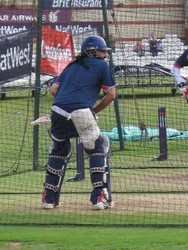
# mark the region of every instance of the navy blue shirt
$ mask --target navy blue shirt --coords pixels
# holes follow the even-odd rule
[[[188,49],[186,50],[185,50],[179,58],[175,61],[174,65],[179,68],[184,68],[182,67],[188,66]]]
[[[86,68],[78,62],[74,63],[69,67],[66,68],[59,76],[56,81],[59,85],[58,91],[54,99],[53,105],[57,106],[68,112],[72,112],[74,110],[84,108],[93,108],[97,99],[101,89],[105,91],[105,93],[109,89],[115,86],[115,82],[108,64],[103,60],[99,58],[87,57],[83,59],[84,64],[88,66]]]

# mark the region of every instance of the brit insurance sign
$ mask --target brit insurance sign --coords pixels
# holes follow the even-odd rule
[[[56,9],[63,8],[92,8],[96,9],[98,8],[102,8],[102,1],[104,0],[43,0],[43,8],[58,8]],[[107,8],[111,8],[112,6],[112,0],[105,0],[105,3]]]

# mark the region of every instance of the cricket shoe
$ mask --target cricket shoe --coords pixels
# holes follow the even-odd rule
[[[42,194],[42,208],[47,209],[51,209],[58,208],[62,205],[61,204],[60,202],[48,203],[47,203],[45,199],[46,195],[46,191],[45,190]]]
[[[54,204],[43,202],[42,203],[42,208],[45,209],[54,209]]]
[[[54,204],[50,203],[42,202],[42,208],[46,209],[50,209],[59,208],[61,206],[60,202],[58,203],[52,203]]]
[[[109,208],[113,208],[114,207],[114,203],[115,202],[111,201],[109,203]]]
[[[114,207],[114,203],[113,201],[109,202],[106,198],[106,196],[104,192],[104,190],[101,195],[98,197],[97,202],[96,204],[92,204],[94,205],[92,206],[93,210],[103,210],[108,208],[109,207]]]

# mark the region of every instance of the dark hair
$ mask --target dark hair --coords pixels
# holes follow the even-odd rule
[[[72,66],[73,64],[78,63],[81,65],[87,70],[89,69],[89,66],[85,63],[83,59],[88,56],[85,54],[78,54],[75,58],[75,60],[67,65],[65,69],[64,70]]]

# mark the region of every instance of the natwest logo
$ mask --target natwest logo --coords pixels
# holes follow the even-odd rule
[[[3,25],[1,26],[0,27],[0,36],[5,36],[10,34],[14,34],[22,31],[26,31],[27,29],[27,28],[24,24],[23,26],[19,25],[21,26],[7,25]]]
[[[74,35],[75,34],[77,34],[92,30],[92,29],[91,25],[81,26],[78,24],[76,25],[66,25],[68,26],[60,25],[55,25],[55,29],[62,32],[70,32]]]

